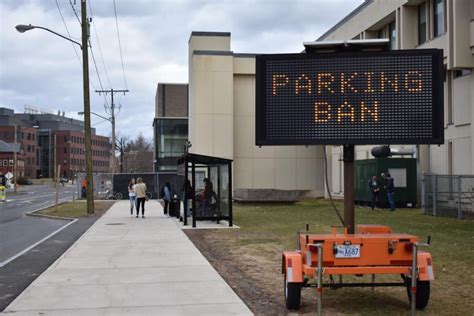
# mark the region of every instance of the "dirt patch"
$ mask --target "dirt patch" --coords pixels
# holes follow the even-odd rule
[[[267,270],[272,270],[281,269],[275,263],[258,256],[246,253],[239,247],[231,247],[232,243],[228,241],[231,236],[221,234],[208,230],[184,230],[186,234],[212,265],[255,314],[268,315],[286,314],[286,310],[284,302],[281,298],[282,294],[282,284],[280,284],[281,279],[269,278],[268,275],[275,275]]]
[[[186,234],[212,265],[247,305],[256,315],[282,315],[295,314],[286,309],[283,291],[283,278],[281,272],[281,254],[284,248],[264,238],[255,244],[253,240],[258,237],[254,234],[246,234],[244,239],[241,234],[231,232],[225,233],[208,230],[184,230]],[[316,296],[312,289],[302,291],[302,303],[297,314],[315,314],[317,305]],[[324,306],[325,313],[338,314],[331,306]]]

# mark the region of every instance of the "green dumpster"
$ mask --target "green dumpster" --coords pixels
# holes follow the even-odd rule
[[[416,207],[417,203],[417,180],[416,159],[412,158],[378,158],[374,159],[355,160],[355,203],[361,205],[370,205],[372,201],[372,195],[369,186],[369,181],[375,174],[383,185],[385,181],[380,174],[389,172],[394,180],[394,196],[397,207]],[[382,207],[388,207],[388,202],[385,190],[382,187],[380,195],[380,203]]]

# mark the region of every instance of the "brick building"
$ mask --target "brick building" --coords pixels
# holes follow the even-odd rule
[[[18,163],[24,163],[24,175],[33,178],[53,178],[55,165],[61,164],[61,176],[69,178],[76,172],[85,170],[84,122],[71,118],[66,117],[64,113],[53,114],[35,111],[26,113],[14,113],[14,109],[0,108],[0,139],[8,143],[15,143],[14,130],[17,129],[17,141],[20,145],[21,151],[18,155]],[[100,173],[110,171],[111,145],[108,137],[95,135],[95,129],[92,128],[92,148],[93,172]]]
[[[25,165],[23,151],[20,144],[8,143],[4,141],[0,140],[0,175],[4,175],[9,172],[14,173],[14,153],[17,152],[17,157],[18,161],[17,165],[19,176],[25,175]]]
[[[85,137],[84,133],[77,131],[57,131],[53,133],[56,140],[56,166],[61,163],[61,169],[60,174],[62,177],[71,178],[78,172],[85,172],[85,151],[84,149]],[[92,149],[93,171],[95,173],[105,173],[109,172],[110,166],[110,153],[111,147],[108,137],[92,135]]]

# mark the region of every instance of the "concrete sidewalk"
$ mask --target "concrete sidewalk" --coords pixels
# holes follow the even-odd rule
[[[14,313],[14,315],[251,315],[251,312],[202,255],[172,219],[164,216],[161,205],[155,201],[147,202],[146,219],[130,217],[128,200],[118,202],[100,219],[61,257],[5,309],[4,313]]]

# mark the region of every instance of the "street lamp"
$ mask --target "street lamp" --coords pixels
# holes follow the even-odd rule
[[[81,0],[81,28],[82,34],[80,43],[46,28],[38,26],[28,25],[17,25],[16,28],[18,32],[22,33],[36,28],[44,30],[78,45],[82,51],[83,79],[84,107],[84,115],[85,147],[86,173],[87,185],[87,213],[92,214],[94,213],[93,181],[92,158],[91,126],[90,117],[90,101],[89,78],[88,48],[87,50],[89,21],[87,19],[87,15],[86,0]]]
[[[112,122],[112,119],[110,118],[105,117],[96,113],[91,111],[90,113],[97,116],[110,122]],[[82,111],[80,112],[77,113],[77,114],[82,116],[83,114],[84,116],[84,112]]]
[[[41,29],[49,32],[53,34],[69,41],[80,46],[81,50],[82,49],[82,45],[79,43],[75,41],[56,32],[44,27],[31,25],[32,24],[26,25],[21,24],[16,26],[15,25],[16,30],[21,33],[34,29]]]

